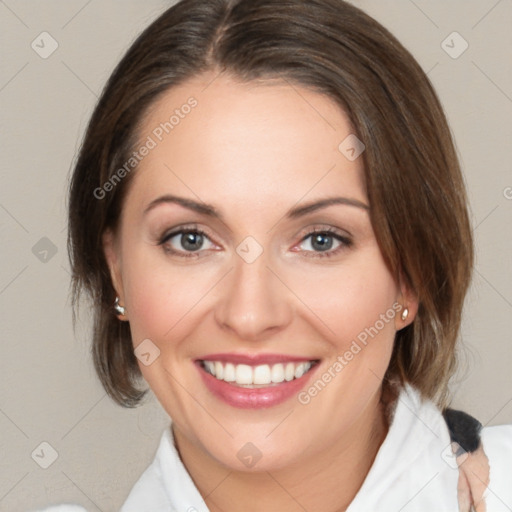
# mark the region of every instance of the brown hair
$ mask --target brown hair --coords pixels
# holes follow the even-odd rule
[[[446,406],[447,383],[455,368],[455,349],[465,294],[469,284],[473,260],[473,245],[467,210],[465,189],[451,135],[442,108],[427,77],[410,53],[382,26],[359,9],[341,0],[184,0],[167,10],[138,37],[109,78],[88,126],[70,183],[68,247],[72,271],[72,295],[74,323],[80,295],[87,290],[94,312],[93,361],[102,384],[114,401],[129,408],[138,404],[146,392],[137,387],[141,375],[133,350],[128,322],[119,322],[112,310],[115,295],[102,247],[102,233],[108,228],[115,229],[132,172],[99,200],[97,192],[129,158],[137,140],[137,129],[148,109],[166,90],[206,71],[226,72],[243,81],[281,79],[309,88],[335,100],[347,113],[356,135],[365,143],[364,164],[372,224],[384,258],[395,275],[401,271],[419,297],[419,311],[413,323],[397,332],[392,357],[386,377],[390,381],[409,382],[441,406]]]

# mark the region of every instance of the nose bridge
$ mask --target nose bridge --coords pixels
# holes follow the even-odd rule
[[[269,263],[266,251],[256,254],[248,241],[249,245],[240,244],[234,257],[234,267],[227,277],[229,282],[224,284],[221,299],[216,309],[216,320],[224,328],[228,328],[236,332],[237,336],[243,339],[256,339],[269,332],[284,326],[289,322],[290,317],[286,294],[283,285],[267,267]]]

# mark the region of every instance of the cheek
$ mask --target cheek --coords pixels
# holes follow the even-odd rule
[[[347,257],[346,264],[320,270],[304,280],[302,292],[307,299],[307,306],[315,312],[317,329],[321,330],[329,347],[325,363],[322,369],[311,383],[299,396],[299,402],[312,409],[304,411],[310,421],[317,417],[327,438],[339,434],[340,425],[347,429],[349,423],[362,414],[367,404],[376,396],[390,361],[395,334],[394,319],[397,313],[397,301],[398,287],[383,260],[377,246],[372,247],[360,252],[350,261]],[[322,414],[329,410],[331,423],[326,428]]]
[[[198,265],[184,266],[179,266],[168,261],[164,253],[160,254],[158,249],[151,247],[132,251],[129,256],[123,259],[123,279],[126,298],[125,302],[128,311],[134,346],[146,338],[154,340],[161,350],[165,350],[169,344],[165,341],[176,337],[176,333],[186,324],[186,318],[200,303],[215,282],[215,273],[211,267]]]
[[[350,258],[338,265],[319,265],[316,269],[294,276],[294,288],[307,306],[315,315],[317,325],[323,325],[322,330],[327,338],[341,349],[359,336],[362,340],[369,330],[376,337],[375,328],[382,337],[394,338],[394,317],[396,313],[396,300],[398,288],[377,247],[373,245],[359,252],[356,257]]]

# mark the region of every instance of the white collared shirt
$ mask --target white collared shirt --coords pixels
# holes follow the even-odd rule
[[[373,464],[361,487],[346,512],[458,512],[457,489],[459,471],[451,451],[449,431],[440,410],[430,401],[421,399],[418,391],[407,384],[400,392],[387,436],[379,449]],[[210,512],[175,449],[171,428],[167,428],[163,433],[154,459],[133,487],[122,507],[120,512]],[[482,444],[490,465],[490,483],[485,494],[486,512],[512,512],[512,424],[484,428],[481,433]],[[80,512],[85,509],[77,508],[71,509],[52,507],[41,512]]]

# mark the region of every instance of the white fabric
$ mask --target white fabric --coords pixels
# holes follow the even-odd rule
[[[483,448],[489,460],[490,468],[490,482],[485,494],[486,498],[487,512],[512,512],[512,425],[501,425],[484,428],[482,431],[481,436]]]
[[[457,493],[458,469],[451,454],[449,433],[442,414],[432,402],[421,400],[418,392],[408,384],[400,393],[389,431],[363,484],[346,512],[458,512]],[[154,460],[133,487],[120,512],[209,512],[201,496],[180,459],[173,442],[171,429],[167,428],[162,435]],[[490,483],[486,496],[487,512],[512,512],[512,424],[483,428],[482,435],[483,448],[490,461]],[[84,509],[51,507],[40,512],[77,512]]]

